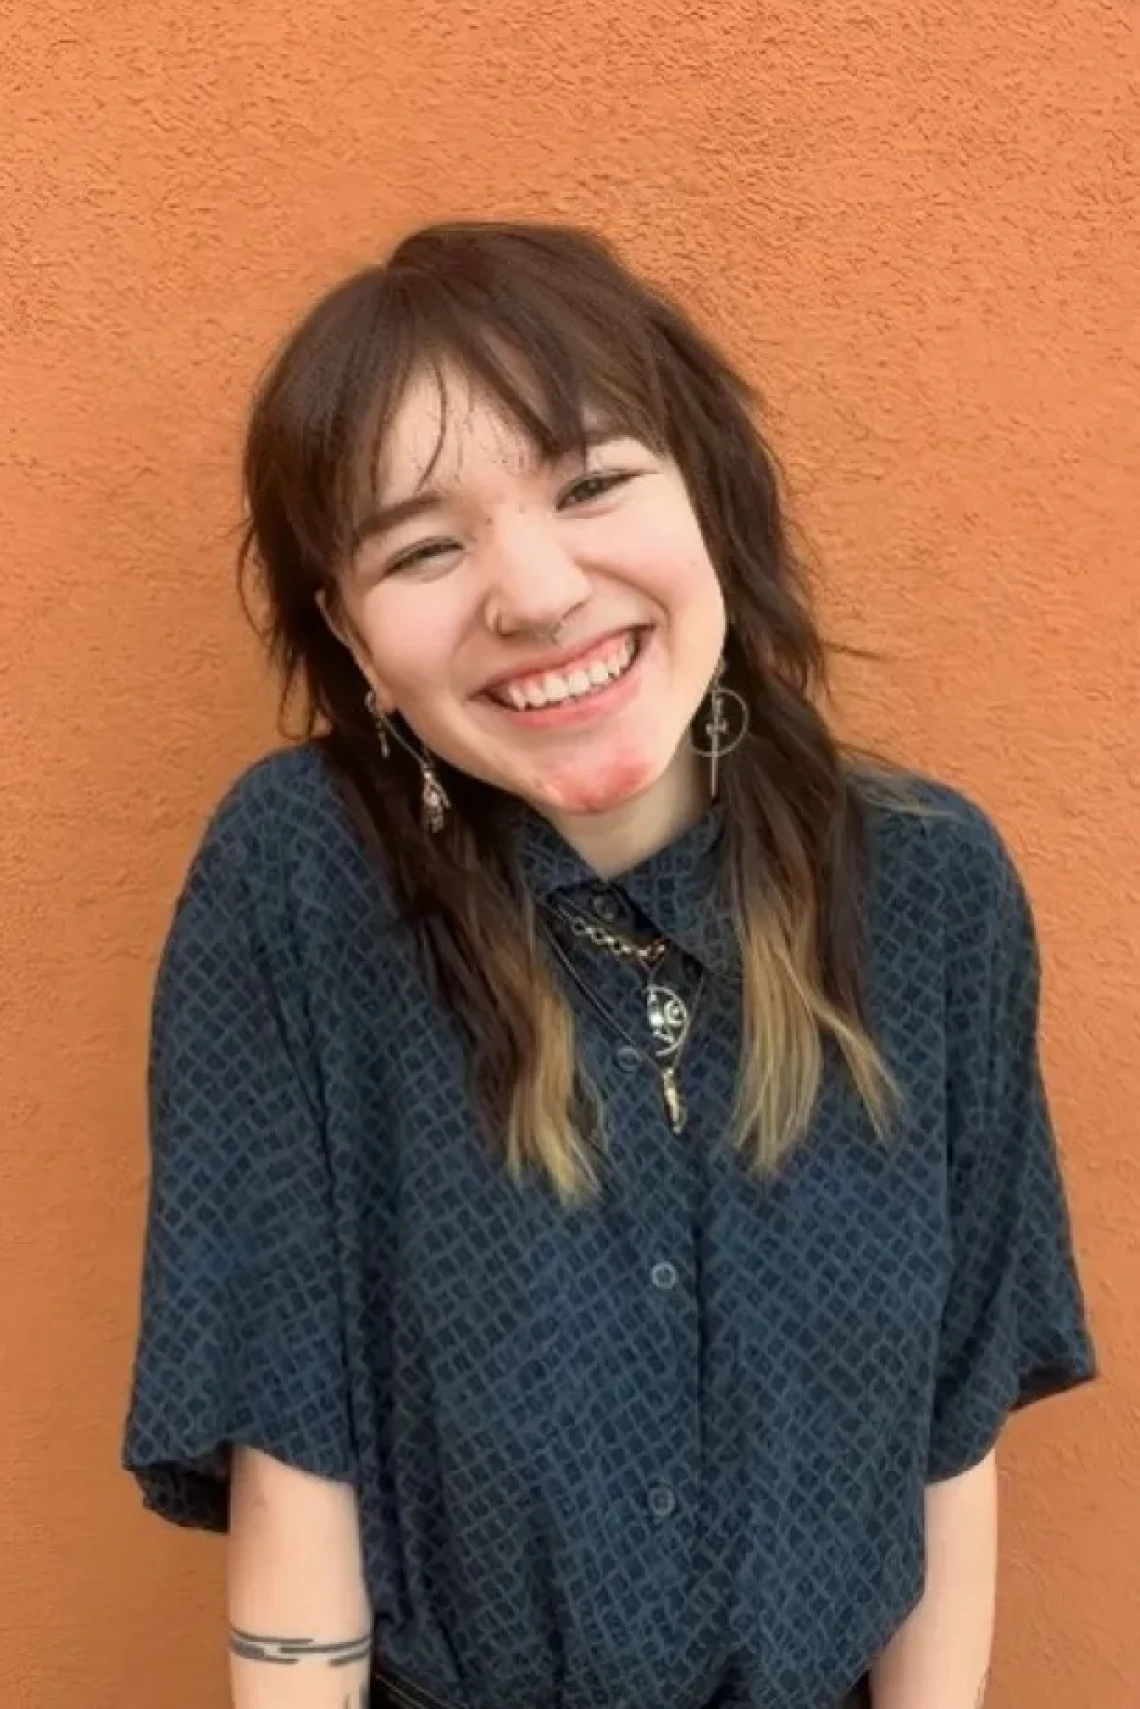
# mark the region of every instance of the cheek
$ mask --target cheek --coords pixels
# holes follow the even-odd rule
[[[631,580],[675,621],[682,622],[687,630],[694,625],[701,631],[715,627],[724,615],[723,596],[717,575],[693,517],[689,514],[680,518],[676,529],[640,542],[636,562],[631,567]]]
[[[454,625],[445,606],[441,611],[429,600],[412,601],[387,596],[400,590],[379,589],[365,607],[360,622],[361,637],[377,677],[393,707],[410,710],[431,705],[440,688],[447,683],[449,663],[455,651]]]

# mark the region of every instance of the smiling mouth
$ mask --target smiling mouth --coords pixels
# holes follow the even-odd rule
[[[582,702],[602,693],[627,674],[641,653],[645,633],[644,629],[633,629],[614,640],[585,663],[564,669],[520,678],[499,685],[488,692],[488,698],[512,712],[522,713]]]

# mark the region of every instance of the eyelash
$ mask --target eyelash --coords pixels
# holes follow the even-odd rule
[[[581,502],[587,503],[603,497],[635,479],[635,472],[594,473],[578,478],[562,494],[559,501],[559,508],[563,507],[566,500],[581,492],[584,487],[597,489]],[[394,560],[389,567],[389,573],[416,567],[451,549],[451,542],[439,540],[426,542]]]
[[[586,487],[600,487],[600,491],[594,493],[594,498],[601,497],[634,479],[633,472],[615,472],[606,473],[599,472],[586,475],[574,481],[562,496],[563,501]]]

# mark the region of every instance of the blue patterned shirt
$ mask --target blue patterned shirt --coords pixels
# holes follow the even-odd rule
[[[179,901],[156,988],[151,1069],[152,1176],[141,1328],[125,1456],[153,1510],[181,1524],[226,1527],[228,1447],[243,1443],[357,1489],[380,1669],[404,1695],[458,1709],[696,1709],[713,1698],[758,1709],[832,1709],[854,1686],[922,1593],[924,1488],[981,1460],[1011,1409],[1090,1378],[1094,1369],[1036,1051],[1037,959],[1031,916],[1018,875],[989,819],[952,790],[923,784],[934,816],[870,810],[867,1019],[907,1098],[901,1131],[882,1143],[830,1053],[812,1135],[774,1180],[758,1179],[728,1138],[740,1040],[738,953],[726,918],[711,907],[721,830],[717,811],[624,877],[603,884],[542,818],[524,813],[517,853],[538,901],[669,939],[668,980],[695,1012],[680,1074],[689,1120],[679,1135],[666,1119],[658,1073],[634,1044],[646,1027],[641,974],[584,941],[567,946],[576,972],[621,1031],[567,978],[584,1065],[604,1096],[609,1140],[599,1195],[568,1211],[540,1178],[516,1185],[481,1138],[466,1087],[464,1046],[315,745],[271,756],[242,777],[213,817]]]

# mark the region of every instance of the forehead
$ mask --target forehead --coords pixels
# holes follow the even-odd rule
[[[379,493],[386,501],[408,496],[428,484],[441,489],[459,489],[489,474],[521,474],[534,467],[538,450],[520,422],[513,418],[505,406],[456,368],[419,372],[412,375],[382,436],[375,474]]]

